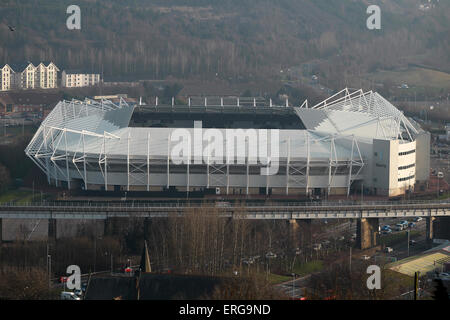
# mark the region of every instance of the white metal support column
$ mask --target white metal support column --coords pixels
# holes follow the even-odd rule
[[[289,193],[289,179],[290,157],[290,137],[288,137],[287,144],[287,152],[286,169],[286,195],[290,194]]]
[[[55,186],[58,187],[58,183],[57,168],[55,163],[53,163],[54,173],[55,182]],[[50,128],[51,132],[51,135],[52,145],[55,150],[54,139],[53,132],[53,128]]]
[[[109,190],[108,189],[108,183],[107,166],[107,158],[106,141],[106,133],[104,133],[103,141],[104,149],[104,172],[105,178],[104,176],[105,186],[105,191]]]
[[[352,141],[351,155],[350,162],[349,171],[347,187],[347,197],[349,196],[351,184],[352,173],[353,165],[353,160],[354,146],[355,138],[353,134]]]
[[[190,181],[190,165],[191,151],[192,145],[191,147],[191,142],[190,138],[188,138],[189,144],[188,153],[186,159],[187,157],[186,165],[187,169],[186,176],[186,192],[187,196],[189,195]]]
[[[127,191],[129,191],[130,183],[130,132],[128,132],[127,145]]]
[[[227,179],[226,186],[226,190],[227,196],[229,193],[229,184],[230,180],[229,167],[229,153],[227,150],[226,159],[226,181]]]
[[[249,141],[247,136],[246,138],[246,193],[248,196],[249,192]]]
[[[330,143],[330,149],[329,168],[329,177],[328,190],[328,194],[330,193],[332,181],[336,173],[337,167],[337,160],[338,162],[335,144],[335,139],[336,138],[332,137]],[[334,168],[334,172],[332,173],[333,168]],[[334,156],[334,162],[333,159],[333,154]]]
[[[150,133],[148,133],[147,138],[147,191],[150,191]]]
[[[210,141],[208,141],[207,152],[207,165],[206,163],[207,171],[207,189],[209,189],[210,185]]]
[[[333,146],[333,142],[334,138],[332,137],[330,141],[330,147],[329,164],[329,171],[328,188],[328,195],[329,195],[331,187],[331,181],[332,173],[331,175],[332,169],[332,162]]]
[[[270,180],[270,176],[269,171],[270,171],[267,167],[266,183],[266,195],[269,195],[269,190]],[[266,162],[269,167],[269,157],[267,157],[267,161]]]
[[[47,178],[48,184],[50,184],[50,173],[49,160],[47,156],[45,159],[46,168]],[[48,148],[46,132],[46,127],[44,124],[43,129],[43,134],[44,142],[46,153],[47,153]]]
[[[309,133],[306,129],[305,131],[306,139],[307,155],[306,174],[306,186],[305,190],[307,196],[309,191],[310,177],[310,138]]]
[[[171,187],[170,186],[170,142],[171,136],[170,132],[168,136],[167,153],[167,188]]]
[[[68,130],[64,129],[65,147],[66,166],[67,180],[67,186],[70,191],[70,178],[69,169],[68,160],[67,137],[67,131]]]
[[[85,144],[85,137],[84,133],[82,133],[83,151],[83,170],[84,178],[85,188],[86,192],[88,190],[87,177],[86,159]]]

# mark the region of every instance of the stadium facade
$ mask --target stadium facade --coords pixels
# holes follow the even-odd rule
[[[190,99],[186,105],[157,105],[141,105],[118,102],[85,100],[61,101],[45,119],[24,151],[47,176],[49,183],[71,189],[119,191],[157,191],[176,190],[185,192],[208,191],[221,195],[256,194],[312,196],[329,195],[348,195],[363,188],[372,194],[396,196],[413,189],[417,182],[426,181],[429,175],[430,135],[376,92],[350,91],[345,89],[316,105],[309,108],[307,100],[301,107],[267,105],[255,99],[247,105],[238,99],[221,99],[214,102],[212,98],[196,104]],[[221,160],[207,150],[208,141],[194,138],[190,140],[186,161],[179,163],[173,158],[174,136],[182,130],[194,137],[199,127],[192,125],[197,117],[225,138],[221,143],[225,146],[230,136],[245,150],[243,157],[231,158],[225,155]],[[276,130],[277,141],[268,138],[262,139],[268,150],[277,149],[277,171],[273,174],[261,174],[261,169],[268,165],[254,159],[255,155],[249,151],[248,144],[251,129],[258,137],[267,137],[267,132]],[[137,128],[129,125],[134,113],[139,114],[133,122],[144,125]],[[251,119],[263,119],[267,121],[262,125],[263,121],[251,128]],[[195,150],[200,150],[202,155],[200,161]]]

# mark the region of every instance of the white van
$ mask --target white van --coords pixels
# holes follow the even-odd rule
[[[61,292],[60,299],[63,300],[80,300],[82,299],[73,292]]]

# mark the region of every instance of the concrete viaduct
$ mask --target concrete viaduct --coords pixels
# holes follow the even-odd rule
[[[2,219],[49,219],[48,232],[49,238],[56,238],[56,219],[105,220],[105,231],[112,229],[111,226],[121,219],[132,218],[143,218],[145,223],[154,218],[164,218],[170,216],[182,216],[189,211],[205,210],[217,213],[225,218],[259,220],[263,219],[308,222],[312,219],[357,219],[357,246],[363,250],[378,245],[379,218],[407,218],[422,217],[426,219],[426,235],[428,240],[435,238],[450,239],[450,201],[432,202],[409,202],[375,202],[353,203],[340,202],[324,203],[296,203],[260,205],[243,204],[235,205],[217,202],[213,204],[196,205],[171,203],[150,204],[146,203],[88,203],[78,202],[30,204],[0,204],[0,240],[1,242]]]

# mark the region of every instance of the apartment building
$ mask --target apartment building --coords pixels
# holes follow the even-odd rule
[[[14,71],[14,77],[12,85],[13,89],[35,89],[36,87],[35,83],[36,77],[36,67],[30,62],[25,63],[17,64],[11,64],[11,67]]]
[[[14,72],[11,67],[7,64],[4,65],[0,67],[0,91],[6,91],[11,90],[13,81],[12,78],[14,74]]]
[[[46,89],[57,88],[59,68],[52,62],[43,62],[37,63],[27,62],[19,64],[4,65],[1,70],[1,78],[2,82],[1,89],[3,91],[14,89]]]
[[[94,86],[100,83],[100,74],[86,72],[79,70],[64,70],[62,73],[62,87],[79,87]]]
[[[53,62],[48,62],[46,63],[42,62],[37,65],[35,75],[35,83],[38,88],[45,89],[57,88],[58,73],[59,69]]]

